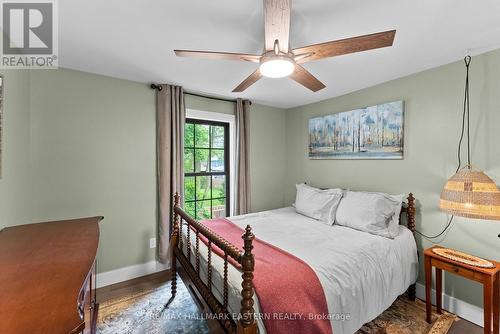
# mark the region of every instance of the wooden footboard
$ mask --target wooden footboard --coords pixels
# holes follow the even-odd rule
[[[255,237],[252,232],[250,226],[247,226],[245,232],[242,236],[243,242],[243,251],[189,216],[179,205],[180,201],[179,195],[177,193],[174,198],[174,210],[173,231],[171,240],[172,250],[171,266],[172,270],[172,300],[175,296],[177,288],[177,261],[179,261],[197,290],[212,312],[217,315],[216,319],[227,333],[254,334],[258,332],[255,317],[253,296],[255,292],[253,282],[255,261],[252,252],[253,247],[252,243]],[[242,268],[236,268],[242,272],[241,308],[237,317],[233,318],[233,314],[228,311],[228,266],[234,266],[229,259],[234,260]],[[222,304],[212,292],[212,255],[214,246],[218,248],[224,253],[223,292]],[[406,212],[406,226],[415,236],[415,197],[410,193],[401,211],[400,224],[402,224],[402,217]],[[206,284],[200,276],[200,256],[199,245],[201,237],[204,237],[208,248],[208,262]],[[406,290],[409,300],[415,300],[415,283]],[[185,255],[182,234],[185,230],[186,236],[186,253]],[[191,246],[195,249],[194,265],[191,259]],[[195,244],[191,245],[191,236],[194,232],[195,238]]]
[[[223,238],[192,218],[179,206],[180,199],[177,193],[174,198],[174,210],[173,231],[171,242],[173,247],[171,264],[172,270],[172,299],[175,295],[177,288],[176,282],[177,260],[178,260],[203,298],[210,308],[212,312],[216,314],[219,322],[227,333],[257,334],[257,325],[254,315],[253,301],[254,291],[253,281],[254,257],[252,253],[254,236],[249,225],[247,226],[245,232],[242,236],[243,242],[243,252]],[[241,307],[238,317],[234,319],[232,314],[228,310],[228,266],[231,265],[229,258],[237,262],[241,267],[242,276]],[[214,245],[224,252],[223,293],[223,299],[222,303],[217,300],[212,291],[212,255]],[[199,245],[201,236],[206,237],[208,250],[207,284],[200,278],[200,260]],[[191,261],[191,233],[195,233],[195,266]],[[183,242],[182,234],[186,230],[187,254],[183,252]]]

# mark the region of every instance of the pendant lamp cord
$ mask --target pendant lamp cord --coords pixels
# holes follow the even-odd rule
[[[468,168],[471,168],[470,138],[470,114],[469,91],[469,68],[471,61],[471,56],[467,55],[464,60],[466,67],[466,71],[465,90],[463,108],[461,133],[459,142],[457,155],[458,159],[458,164],[455,174],[459,171],[462,165],[461,149],[466,129],[467,137],[467,154]],[[429,239],[435,239],[441,237],[449,228],[453,222],[454,216],[452,215],[444,229],[438,234],[433,236],[428,236],[417,230],[415,232],[423,237],[434,244],[435,242]]]
[[[466,67],[466,73],[465,88],[463,109],[461,134],[459,142],[458,151],[458,166],[456,172],[460,171],[461,165],[461,147],[464,137],[465,127],[465,123],[467,119],[467,153],[468,165],[470,169],[471,164],[470,141],[470,114],[469,91],[469,68],[471,61],[471,56],[466,56],[464,60]]]

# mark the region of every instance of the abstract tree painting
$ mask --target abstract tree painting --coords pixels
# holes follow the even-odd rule
[[[396,101],[373,106],[309,119],[309,158],[314,159],[403,159],[404,147],[404,101]]]

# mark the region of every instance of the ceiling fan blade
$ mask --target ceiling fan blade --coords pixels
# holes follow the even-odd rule
[[[264,11],[265,33],[265,50],[268,51],[274,50],[275,42],[278,39],[279,51],[287,54],[289,51],[290,18],[291,14],[291,0],[264,0]]]
[[[294,72],[290,75],[290,78],[304,86],[314,92],[318,91],[326,87],[326,86],[315,77],[313,75],[300,65],[296,64]]]
[[[295,49],[292,51],[296,55],[312,54],[311,55],[297,59],[297,63],[303,63],[324,58],[359,52],[374,49],[392,46],[396,31],[395,29],[390,31],[382,32],[350,38],[327,42]]]
[[[257,81],[262,77],[262,74],[260,73],[260,69],[258,69],[254,72],[236,87],[233,91],[234,92],[242,92],[245,90]]]
[[[260,55],[246,54],[235,53],[221,52],[203,51],[183,50],[174,50],[175,54],[180,57],[191,57],[208,59],[225,60],[240,60],[254,62],[259,63],[261,57]]]

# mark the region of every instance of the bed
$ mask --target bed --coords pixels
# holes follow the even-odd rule
[[[365,323],[374,319],[392,304],[398,296],[407,292],[408,298],[414,299],[418,264],[417,252],[414,237],[415,216],[414,197],[410,194],[401,211],[406,217],[400,220],[400,232],[396,238],[390,239],[342,226],[327,226],[299,214],[291,207],[232,217],[230,221],[244,232],[242,238],[243,249],[225,239],[222,233],[215,233],[203,223],[196,221],[180,208],[178,195],[175,200],[172,242],[172,299],[176,292],[176,272],[179,271],[185,283],[206,314],[216,314],[211,323],[219,323],[219,328],[228,333],[267,333],[264,319],[261,315],[261,303],[254,290],[254,272],[255,261],[252,249],[255,237],[293,255],[309,265],[318,278],[324,293],[329,314],[333,315],[328,321],[334,334],[353,334]],[[407,221],[406,226],[402,225],[403,220]]]

